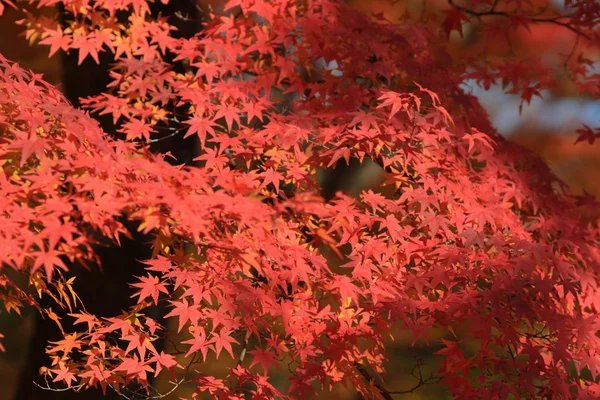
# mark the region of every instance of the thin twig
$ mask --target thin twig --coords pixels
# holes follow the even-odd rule
[[[448,0],[449,4],[459,10],[469,15],[474,16],[479,18],[487,16],[498,16],[508,18],[516,16],[503,11],[497,11],[495,8],[498,2],[497,0],[492,7],[486,11],[477,11],[461,6],[455,4],[453,0]],[[559,21],[564,18],[568,18],[568,16],[560,15],[552,18],[544,18],[534,17],[530,18],[530,21],[536,23],[549,23],[564,27],[581,36],[589,40],[591,40],[590,36],[568,23]]]

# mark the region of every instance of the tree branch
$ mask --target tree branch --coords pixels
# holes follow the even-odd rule
[[[357,371],[362,375],[364,379],[373,384],[380,392],[383,398],[387,400],[394,400],[393,395],[408,394],[413,392],[425,385],[440,383],[442,378],[431,375],[427,378],[424,378],[421,369],[423,362],[418,358],[411,374],[418,381],[415,385],[409,389],[405,390],[393,391],[387,390],[379,379],[373,377],[365,367],[358,363],[354,364]]]
[[[461,6],[455,4],[453,0],[448,0],[448,3],[455,8],[465,13],[465,14],[480,18],[487,16],[498,16],[508,18],[515,17],[515,15],[502,11],[497,11],[496,7],[499,1],[496,0],[490,9],[486,11],[477,11]],[[587,34],[568,23],[560,21],[565,18],[569,18],[568,16],[560,15],[559,16],[548,18],[531,17],[530,21],[534,23],[549,23],[564,27],[581,36],[591,41],[591,37]]]

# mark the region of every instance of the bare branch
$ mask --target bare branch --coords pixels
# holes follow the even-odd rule
[[[515,15],[502,11],[497,11],[496,8],[499,0],[496,0],[491,8],[486,11],[475,11],[466,7],[456,5],[453,0],[448,0],[448,3],[452,6],[468,15],[480,18],[488,16],[496,16],[508,18],[515,17]],[[592,40],[590,36],[569,23],[560,21],[570,17],[562,15],[558,16],[549,18],[531,17],[530,21],[534,23],[548,23],[558,25],[570,30],[578,35],[590,40]]]

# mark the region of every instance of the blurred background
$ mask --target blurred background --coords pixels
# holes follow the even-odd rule
[[[578,96],[572,84],[560,68],[561,55],[568,54],[575,41],[574,34],[569,30],[553,25],[538,24],[515,32],[511,42],[515,55],[524,54],[543,59],[546,64],[556,63],[556,89],[542,93],[542,98],[534,97],[530,104],[522,104],[519,96],[504,93],[501,87],[493,86],[485,92],[470,81],[464,82],[464,89],[478,96],[496,129],[511,140],[521,144],[545,159],[556,174],[577,194],[589,193],[600,199],[600,142],[590,145],[586,141],[575,145],[576,131],[583,124],[593,127],[600,127],[600,102]],[[26,365],[31,340],[36,328],[36,317],[25,310],[22,316],[0,312],[0,330],[5,336],[3,343],[7,351],[0,354],[0,400],[19,399],[16,393],[22,371],[40,366]],[[14,22],[22,17],[8,6],[0,20],[0,53],[10,60],[17,61],[22,67],[44,74],[46,81],[61,86],[68,77],[64,72],[63,59],[58,56],[48,60],[46,47],[31,47],[20,33],[23,29]],[[383,378],[388,389],[401,391],[411,388],[415,381],[411,374],[416,362],[422,363],[423,374],[428,374],[436,369],[435,357],[431,355],[435,349],[435,342],[445,333],[430,332],[430,346],[421,341],[410,351],[412,336],[399,332],[394,343],[390,343],[388,373]],[[443,0],[348,0],[350,5],[364,12],[383,13],[390,21],[398,21],[406,14],[423,12],[426,6],[429,12],[439,12],[449,3]],[[476,31],[469,32],[470,27],[467,23],[463,28],[465,36],[454,35],[449,53],[454,55],[475,54],[480,49]],[[342,188],[350,194],[358,194],[361,189],[375,184],[378,180],[378,168],[367,168],[356,179],[352,179]],[[448,399],[444,387],[429,384],[412,393],[395,397],[405,399]],[[342,399],[358,399],[352,388],[339,387],[321,398]],[[204,11],[211,7],[218,11],[224,1],[214,0],[197,0]],[[206,366],[211,372],[226,371],[220,361]],[[565,0],[548,0],[548,5],[560,12]],[[182,388],[178,395],[191,395],[193,388]],[[586,56],[591,59],[598,59],[598,55],[591,51]],[[167,382],[158,382],[158,386],[168,387]],[[275,386],[282,377],[275,376]],[[595,63],[596,68],[600,74],[600,63]],[[84,392],[79,398],[89,398]],[[52,398],[64,398],[60,395]]]

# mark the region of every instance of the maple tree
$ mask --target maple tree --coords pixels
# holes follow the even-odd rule
[[[545,3],[524,0],[444,2],[444,12],[405,14],[399,24],[379,15],[367,15],[334,0],[230,0],[223,14],[211,14],[200,33],[189,38],[178,37],[169,18],[150,15],[150,0],[0,0],[0,7],[24,7],[26,37],[55,51],[77,52],[79,62],[108,53],[114,58],[108,90],[81,101],[84,109],[112,117],[123,140],[111,139],[88,114],[71,106],[60,92],[37,76],[0,56],[0,193],[0,296],[7,311],[33,306],[55,322],[64,339],[48,343],[49,366],[41,371],[54,388],[115,390],[128,398],[132,382],[151,396],[166,397],[151,385],[151,376],[170,375],[174,389],[184,382],[196,384],[195,398],[204,393],[219,398],[308,398],[339,383],[351,386],[367,398],[389,398],[402,392],[377,377],[385,370],[385,343],[397,330],[412,332],[413,344],[435,327],[451,332],[442,341],[440,368],[435,375],[456,398],[597,398],[600,394],[599,282],[600,254],[598,220],[581,209],[598,206],[592,199],[574,197],[541,160],[496,134],[477,100],[463,91],[460,83],[471,78],[484,86],[497,81],[526,101],[554,83],[540,59],[450,57],[450,38],[472,19],[490,39],[533,24],[550,24],[572,31],[578,39],[564,63],[579,91],[598,97],[598,76],[582,53],[600,44],[600,4],[587,1],[566,1],[563,12],[554,11]],[[130,283],[137,304],[120,315],[92,315],[74,292],[69,265],[78,261],[94,268],[98,261],[95,246],[101,236],[117,243],[130,235],[126,222],[136,222],[138,231],[152,235],[152,257],[144,262],[147,272]],[[316,173],[353,162],[375,161],[382,169],[383,183],[353,198],[339,192],[328,202],[321,195]],[[198,136],[201,149],[197,166],[171,165],[147,148],[150,143],[173,135]],[[156,349],[155,342],[173,334],[147,311],[164,303],[177,331],[188,335],[169,349]],[[224,377],[201,373],[198,366],[209,359],[228,357],[231,362]],[[65,11],[62,22],[28,13],[26,6],[49,7],[61,3]],[[287,366],[287,387],[276,387],[268,378],[280,365]],[[455,330],[464,329],[480,350],[467,355]],[[29,287],[20,286],[13,273],[26,275]],[[42,307],[39,298],[52,298],[56,307]],[[420,374],[415,388],[430,382]]]

